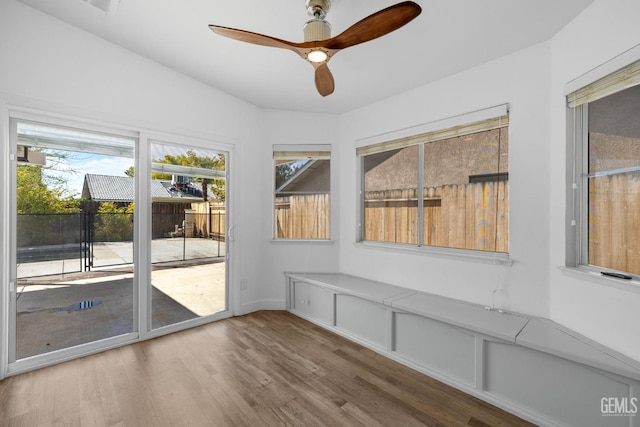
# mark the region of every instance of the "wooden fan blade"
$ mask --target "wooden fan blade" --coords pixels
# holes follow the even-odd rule
[[[324,97],[333,93],[335,86],[334,79],[332,74],[328,67],[326,62],[325,62],[315,66],[315,81],[316,87],[319,93]]]
[[[280,48],[291,50],[299,54],[300,44],[291,42],[273,37],[249,31],[213,25],[209,25],[209,27],[214,33],[233,39],[258,45]]]
[[[379,11],[361,20],[344,31],[340,34],[326,41],[322,46],[331,49],[342,49],[369,41],[378,38],[402,27],[418,16],[422,10],[420,6],[414,2],[410,1],[405,1]]]

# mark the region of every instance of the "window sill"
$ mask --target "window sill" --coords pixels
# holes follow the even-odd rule
[[[601,275],[601,269],[595,269],[583,266],[577,267],[559,267],[560,271],[567,275],[577,279],[586,280],[592,283],[640,294],[640,281],[635,278],[630,280],[608,277]]]
[[[271,239],[270,242],[271,244],[280,245],[332,245],[336,242],[334,240],[322,239]]]
[[[389,244],[378,242],[365,241],[363,242],[355,242],[354,245],[359,248],[389,251],[417,254],[436,257],[493,264],[508,266],[513,265],[513,260],[509,258],[509,255],[505,253],[486,252],[462,249],[446,248],[422,246],[418,246],[406,244]]]

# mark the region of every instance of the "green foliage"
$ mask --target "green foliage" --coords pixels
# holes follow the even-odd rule
[[[64,181],[59,178],[47,179],[41,166],[18,165],[16,172],[16,206],[18,217],[17,225],[18,247],[25,247],[69,243],[77,243],[79,240],[81,200],[76,198],[66,197]]]
[[[275,167],[275,188],[277,189],[281,187],[287,180],[297,172],[304,163],[300,164],[300,160],[280,164]]]
[[[151,177],[154,180],[171,180],[173,175],[169,174],[165,174],[152,172]],[[135,170],[134,166],[130,166],[129,168],[124,171],[124,174],[129,177],[134,178],[135,176]]]
[[[69,214],[19,214],[17,218],[17,244],[18,248],[24,248],[51,245],[74,244],[80,242],[81,228],[81,213]]]
[[[151,178],[154,180],[170,181],[172,179],[172,175],[170,174],[168,174],[156,173],[155,172],[151,174]]]
[[[64,190],[59,188],[50,188],[44,183],[42,169],[40,166],[35,166],[19,165],[17,169],[17,184],[16,193],[18,214],[61,214],[76,213],[80,211],[80,199],[64,198]]]
[[[133,241],[133,220],[134,204],[132,203],[125,207],[119,207],[115,204],[111,202],[102,202],[95,217],[94,230],[94,240],[98,242],[110,242]]]
[[[185,166],[205,169],[218,170],[224,170],[225,164],[225,159],[223,155],[220,155],[216,157],[203,156],[199,156],[192,150],[188,150],[186,154],[182,154],[175,156],[166,154],[163,159],[157,160],[153,162]]]

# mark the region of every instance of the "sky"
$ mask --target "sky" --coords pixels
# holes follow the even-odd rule
[[[54,165],[54,162],[48,155],[47,160],[47,167],[53,167],[45,172],[52,176],[61,176],[67,180],[67,184],[69,195],[78,197],[81,195],[85,174],[94,174],[116,176],[126,176],[124,171],[134,164],[134,159],[128,158],[109,156],[95,154],[67,152],[70,156],[62,162]]]

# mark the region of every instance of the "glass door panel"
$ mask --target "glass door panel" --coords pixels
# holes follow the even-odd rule
[[[134,332],[133,281],[133,242],[134,188],[133,177],[126,174],[133,168],[135,139],[26,121],[12,120],[12,135],[17,144],[17,163],[15,177],[15,235],[11,237],[15,245],[15,295],[12,306],[12,333],[16,339],[10,351],[10,362],[107,338]]]
[[[150,192],[152,200],[151,285],[151,326],[155,329],[182,322],[213,315],[227,309],[226,265],[225,231],[226,227],[226,154],[217,151],[198,148],[186,148],[162,142],[154,142],[151,147],[152,159]]]

